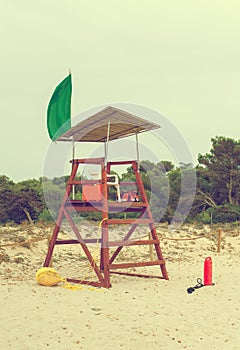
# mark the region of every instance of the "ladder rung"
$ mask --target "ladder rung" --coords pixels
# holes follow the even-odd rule
[[[126,268],[139,267],[147,266],[160,265],[164,265],[165,263],[165,261],[163,260],[155,260],[157,261],[141,262],[123,263],[115,264],[111,264],[109,268],[112,269]]]
[[[105,159],[103,158],[86,158],[82,159],[74,159],[70,161],[70,163],[77,164],[103,164]]]
[[[67,183],[69,185],[89,185],[102,184],[105,182],[101,180],[68,180]]]
[[[80,240],[73,239],[65,240],[56,240],[55,244],[57,245],[70,244],[82,244],[91,243],[89,244],[94,243],[101,243],[102,241],[102,239],[101,238],[97,239],[96,238],[92,239],[85,239],[85,238],[80,241]]]
[[[83,284],[90,285],[96,287],[100,287],[104,286],[104,282],[97,282],[86,280],[82,280],[70,278],[67,278],[67,281],[73,283]]]
[[[117,241],[109,242],[108,245],[109,247],[118,246],[129,246],[142,245],[159,244],[159,241],[157,240],[139,240],[137,241]]]
[[[146,224],[153,223],[153,220],[151,219],[141,219],[138,218],[134,219],[108,219],[107,222],[109,224],[138,224],[136,225],[141,224]]]

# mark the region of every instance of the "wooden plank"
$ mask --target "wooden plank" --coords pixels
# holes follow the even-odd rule
[[[69,212],[102,212],[103,206],[103,204],[99,202],[90,201],[92,202],[90,203],[86,203],[84,206],[84,203],[81,205],[76,204],[72,202],[65,205],[65,209]],[[119,210],[119,211],[124,212],[142,213],[142,208],[134,208],[130,207],[123,210],[122,211],[120,207]],[[109,211],[110,213],[114,212],[118,212],[117,208],[110,205],[109,206]]]
[[[102,157],[100,158],[90,158],[78,159],[70,160],[70,163],[79,164],[100,164],[100,165],[104,163],[104,158]]]
[[[103,181],[101,180],[72,180],[70,181],[71,180],[67,181],[67,184],[84,185],[90,185],[99,184],[103,184]]]
[[[112,207],[113,208],[118,207],[123,209],[126,208],[126,209],[130,207],[137,208],[144,208],[146,207],[146,203],[142,202],[128,202],[124,201],[120,202],[116,201],[108,201],[108,205]],[[92,205],[88,202],[84,201],[75,199],[76,200],[69,200],[65,203],[69,204],[78,205],[80,206],[83,205]],[[99,205],[103,204],[103,201],[98,201]]]
[[[117,162],[112,161],[107,163],[110,165],[126,165],[131,164],[134,162],[132,161],[115,161]]]
[[[163,276],[155,275],[142,274],[132,273],[126,272],[114,271],[110,271],[110,274],[115,274],[129,276],[137,277],[148,278],[153,278],[164,279],[164,277]]]
[[[165,261],[163,260],[154,260],[156,261],[142,262],[136,262],[126,263],[112,264],[110,265],[110,269],[128,268],[137,267],[149,266],[160,265],[164,265],[165,263]]]
[[[82,244],[90,243],[88,244],[97,243],[101,243],[101,238],[97,239],[84,239],[80,242],[81,241],[73,239],[71,240],[58,240],[54,243],[59,245],[66,244],[77,244],[84,243]]]
[[[123,241],[118,241],[110,242],[108,243],[109,247],[111,247],[118,246],[116,247],[123,246],[128,246],[143,245],[156,244],[160,242],[156,240],[145,240],[131,241],[127,241],[121,240]]]
[[[97,282],[85,280],[74,279],[72,278],[67,278],[67,281],[73,283],[88,285],[96,287],[103,287],[104,285],[104,283],[102,282]]]
[[[152,220],[150,219],[141,219],[138,218],[134,219],[108,219],[108,224],[132,224],[137,223],[138,225],[141,224],[148,224],[152,222]]]

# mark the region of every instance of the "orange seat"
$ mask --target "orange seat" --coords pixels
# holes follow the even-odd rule
[[[101,184],[96,184],[94,185],[83,185],[82,188],[82,200],[85,201],[101,201],[102,199],[102,195]]]

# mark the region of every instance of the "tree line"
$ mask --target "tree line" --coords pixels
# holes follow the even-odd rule
[[[195,167],[191,164],[180,164],[176,167],[171,161],[163,161],[156,164],[146,160],[141,162],[139,168],[145,189],[152,209],[153,215],[156,220],[171,222],[182,194],[182,176],[188,176],[194,172],[196,176],[196,189],[194,199],[189,213],[186,219],[187,222],[216,223],[232,222],[240,220],[240,140],[220,136],[211,139],[212,145],[209,153],[198,155],[198,163]],[[66,186],[68,176],[58,177],[50,179],[44,177],[22,181],[16,183],[3,174],[0,178],[0,223],[14,222],[18,224],[27,219],[31,221],[52,221],[52,217],[56,217]],[[120,176],[120,181],[135,181],[132,168],[127,168],[127,171]],[[110,187],[109,196],[111,200],[115,200],[116,192]],[[98,219],[98,213],[84,214],[91,219]],[[76,190],[77,199],[81,199],[81,184]],[[186,188],[183,204],[187,199],[188,193]],[[51,207],[51,214],[48,209],[45,200]]]

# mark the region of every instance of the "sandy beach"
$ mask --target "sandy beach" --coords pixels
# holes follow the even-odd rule
[[[239,294],[240,282],[239,262],[240,244],[239,228],[223,227],[223,237],[220,253],[217,253],[217,226],[213,227],[208,226],[196,227],[187,225],[174,232],[169,232],[166,225],[160,225],[158,231],[161,238],[161,245],[170,280],[148,279],[118,275],[111,275],[112,289],[99,289],[83,286],[81,290],[73,290],[62,288],[61,284],[53,287],[39,286],[35,280],[36,271],[42,267],[47,247],[46,235],[51,234],[51,228],[34,227],[27,224],[13,227],[8,226],[0,228],[1,247],[0,254],[1,335],[0,342],[1,349],[25,350],[56,349],[60,350],[89,349],[125,349],[129,350],[142,349],[224,349],[228,350],[239,349],[240,304]],[[86,273],[86,267],[80,267],[86,263],[81,255],[79,247],[67,246],[54,250],[53,266],[63,277],[78,276],[82,273]],[[187,294],[187,288],[197,284],[197,278],[203,278],[204,259],[209,256],[213,259],[213,286],[205,286],[196,290],[191,294]],[[124,260],[134,256],[140,259],[148,254],[148,247],[126,247],[120,258]],[[159,267],[148,267],[136,270],[160,275]],[[5,246],[14,242],[19,244],[14,246]]]

